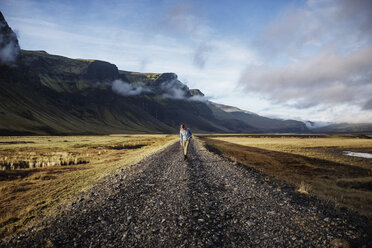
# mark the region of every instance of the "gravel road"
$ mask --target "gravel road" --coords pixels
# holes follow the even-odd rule
[[[338,210],[314,198],[299,194],[290,186],[242,165],[235,165],[224,159],[202,149],[197,141],[193,140],[190,146],[189,159],[184,162],[180,145],[176,143],[142,161],[128,169],[109,177],[89,190],[83,192],[70,203],[62,206],[57,215],[9,240],[1,241],[0,247],[221,247],[349,247],[372,246],[368,241],[366,219],[345,210]]]

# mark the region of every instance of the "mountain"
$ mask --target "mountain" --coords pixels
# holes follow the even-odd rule
[[[303,122],[305,123],[308,129],[315,133],[349,133],[372,132],[372,123],[342,123],[322,122],[318,122],[307,121]]]
[[[0,66],[0,135],[66,135],[89,134],[130,133],[170,133],[177,132],[180,123],[185,123],[195,132],[243,133],[254,132],[302,132],[307,131],[305,124],[297,121],[288,121],[272,119],[260,116],[250,112],[226,110],[220,105],[208,101],[199,89],[190,89],[180,81],[175,73],[142,73],[119,70],[115,65],[104,61],[81,59],[72,59],[61,56],[51,55],[44,51],[32,51],[20,50],[15,34],[8,25],[2,15],[0,15],[1,38],[1,49],[0,56],[5,55]]]
[[[197,96],[204,97],[205,95],[198,89],[190,89],[189,92],[192,96]]]
[[[222,104],[217,103],[213,103],[215,106],[226,112],[236,112],[249,114],[256,115],[258,115],[252,112],[240,109],[236,107]]]
[[[217,107],[226,112],[229,113],[229,118],[233,118],[241,121],[246,123],[255,128],[261,132],[307,132],[309,131],[305,124],[302,122],[291,120],[272,119],[267,117],[264,117],[249,111],[239,109],[239,108],[231,106],[213,103]]]
[[[372,123],[334,123],[336,124],[332,124],[313,129],[312,131],[315,132],[333,133],[356,132],[354,133],[367,132],[372,132]]]
[[[306,125],[308,129],[313,130],[319,128],[320,128],[334,124],[335,123],[327,122],[318,122],[308,121],[304,121],[304,122]]]

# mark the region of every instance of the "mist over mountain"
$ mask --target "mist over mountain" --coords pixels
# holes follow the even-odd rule
[[[8,25],[2,15],[0,15],[1,39],[1,55],[5,54],[1,61],[0,70],[0,135],[43,134],[97,134],[120,133],[168,133],[177,132],[180,123],[185,123],[196,132],[244,133],[253,132],[307,132],[309,128],[302,122],[291,120],[278,120],[260,116],[251,112],[245,111],[229,106],[212,103],[199,89],[190,89],[180,81],[175,73],[141,73],[119,70],[116,65],[104,61],[83,59],[72,59],[47,53],[43,51],[32,51],[20,50],[17,37]]]
[[[305,125],[306,123],[307,128],[311,129],[310,130],[324,127],[334,124],[330,122],[320,122],[308,121],[304,121]]]
[[[14,65],[20,53],[20,48],[16,34],[13,31],[9,26],[6,21],[2,13],[0,11],[0,65],[2,65],[14,66]]]

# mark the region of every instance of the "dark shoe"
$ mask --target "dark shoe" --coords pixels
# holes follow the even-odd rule
[[[185,156],[184,154],[184,160],[188,159],[187,158],[186,154]]]

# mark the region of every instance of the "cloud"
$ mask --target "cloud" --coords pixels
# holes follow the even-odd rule
[[[0,47],[0,64],[4,64],[10,66],[14,66],[18,56],[20,52],[18,45],[12,41]],[[0,44],[4,43],[3,42],[2,37],[0,37]]]
[[[212,98],[198,95],[193,95],[195,96],[190,96],[192,97],[188,98],[188,100],[193,101],[205,102],[211,99]]]
[[[321,104],[337,104],[341,103],[360,104],[364,103],[366,98],[369,98],[372,91],[372,46],[365,49],[345,55],[322,53],[306,61],[297,63],[291,65],[278,67],[256,66],[250,66],[244,72],[241,81],[243,88],[247,91],[251,91],[258,92],[269,97],[275,101],[282,103],[292,103],[299,108],[306,108]]]
[[[0,64],[2,64],[10,66],[15,66],[16,61],[18,56],[20,52],[20,48],[18,42],[16,34],[13,32],[6,22],[1,12],[0,13]]]
[[[204,69],[206,62],[208,59],[208,53],[210,52],[211,48],[211,47],[205,44],[200,44],[198,48],[195,51],[193,60],[194,64],[195,65],[199,67],[200,69]]]
[[[364,110],[372,110],[372,98],[368,100],[363,107]]]
[[[147,59],[143,59],[138,63],[140,64],[139,69],[139,71],[146,71],[146,68],[149,63],[149,60]]]
[[[208,59],[209,53],[212,49],[212,45],[206,41],[211,40],[211,35],[214,31],[209,26],[204,24],[204,14],[200,11],[195,11],[190,3],[181,2],[165,9],[164,12],[163,18],[158,24],[160,28],[169,32],[177,36],[181,36],[181,37],[191,41],[194,43],[195,48],[193,56],[193,64],[200,69],[204,69],[206,63]]]
[[[364,0],[353,1],[349,0],[336,1],[330,0],[313,0],[307,2],[306,6],[302,7],[291,6],[266,27],[259,40],[258,52],[264,56],[266,63],[259,65],[250,65],[243,71],[240,81],[240,87],[247,92],[256,92],[268,99],[273,103],[293,108],[304,109],[320,106],[334,107],[338,105],[356,106],[360,110],[370,106],[366,103],[370,98],[372,86],[372,1]]]
[[[159,87],[161,92],[162,92],[163,97],[175,99],[186,99],[189,88],[178,80],[176,79],[172,80],[170,80],[162,82]]]
[[[112,90],[117,93],[126,96],[133,96],[138,95],[142,93],[147,93],[151,92],[151,89],[140,86],[136,87],[119,79],[112,82]]]
[[[161,83],[158,88],[151,89],[151,88],[139,86],[135,86],[120,79],[118,79],[112,82],[112,89],[114,92],[124,96],[134,96],[139,95],[145,93],[159,93],[165,98],[184,100],[197,101],[206,101],[207,99],[206,97],[198,96],[189,96],[188,94],[189,88],[178,80],[177,79],[173,80],[169,80]]]
[[[159,28],[167,30],[176,35],[182,35],[186,37],[196,37],[201,38],[208,34],[210,28],[204,25],[203,24],[203,14],[199,11],[195,11],[190,3],[182,2],[178,3],[165,8],[163,12],[163,17],[158,24]]]
[[[162,96],[166,98],[175,99],[181,99],[191,101],[199,101],[203,102],[208,100],[210,98],[204,97],[206,96],[196,95],[190,96],[189,89],[186,85],[179,81],[180,80],[174,79],[176,80],[169,80],[164,82],[160,84],[160,91],[162,92]]]
[[[286,10],[281,12],[271,23],[266,26],[261,34],[255,44],[262,54],[271,59],[276,56],[283,55],[290,55],[300,59],[312,54],[312,52],[324,49],[332,49],[340,52],[346,49],[357,49],[371,42],[372,20],[372,1],[366,0],[310,0],[306,5],[301,7],[290,5]]]

